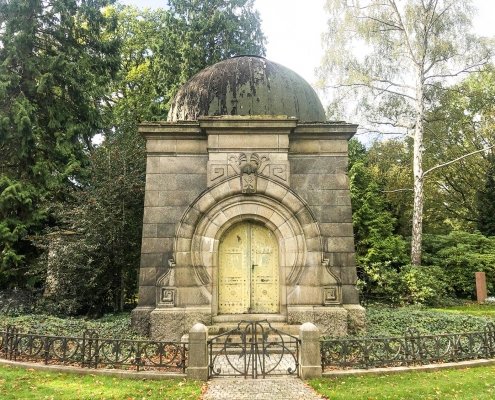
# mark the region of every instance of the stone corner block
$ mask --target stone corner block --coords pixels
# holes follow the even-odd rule
[[[131,325],[132,329],[141,335],[150,337],[150,315],[154,308],[155,307],[137,307],[131,311]]]
[[[366,331],[366,309],[358,304],[349,304],[344,306],[348,313],[348,334],[356,334],[361,333]]]
[[[171,341],[180,341],[183,334],[186,333],[185,324],[185,309],[181,308],[165,308],[161,309],[155,309],[150,314],[150,335],[152,340]]]
[[[342,337],[347,335],[348,331],[348,312],[343,306],[330,306],[326,307],[314,307],[314,323],[321,331],[322,335],[336,337]]]
[[[206,337],[208,333],[208,329],[204,324],[197,322],[199,323],[195,323],[191,328],[189,332],[189,335],[190,339],[192,334],[195,337],[201,337],[205,336]]]
[[[208,378],[208,354],[207,347],[208,329],[203,323],[197,323],[189,330],[189,364],[187,370],[187,375],[189,379],[206,381]]]

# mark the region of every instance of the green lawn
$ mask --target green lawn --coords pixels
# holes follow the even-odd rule
[[[103,399],[146,400],[158,399],[163,400],[198,399],[201,392],[202,383],[198,382],[182,380],[165,380],[155,381],[143,379],[138,380],[115,378],[97,375],[80,375],[43,372],[31,369],[24,369],[5,366],[0,366],[0,399],[4,400],[45,399],[52,399],[57,400],[61,399],[74,400],[86,399],[97,400]]]
[[[495,318],[495,305],[489,304],[485,304],[470,303],[462,305],[457,306],[442,308],[432,308],[431,310],[444,312],[456,314],[479,316]]]
[[[495,398],[495,366],[489,367],[480,367],[458,370],[447,370],[431,372],[413,372],[394,375],[368,376],[339,378],[333,379],[326,378],[311,380],[310,385],[321,394],[332,400],[397,400],[401,399],[414,400],[431,400],[435,399],[442,400],[459,399],[468,400],[491,400]]]
[[[164,400],[200,399],[202,383],[182,380],[171,380],[153,381],[144,379],[136,380],[116,378],[94,375],[82,375],[54,373],[4,366],[0,366],[0,396],[1,400],[42,399],[87,399],[98,400],[102,399],[147,400],[157,399]],[[317,379],[309,381],[310,385],[321,394],[332,400],[397,400],[401,399],[414,400],[452,399],[479,400],[491,400],[495,398],[495,366],[455,370],[447,370],[431,372],[416,372],[388,375]]]

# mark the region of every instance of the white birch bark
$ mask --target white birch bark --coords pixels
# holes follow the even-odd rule
[[[411,261],[412,265],[421,265],[422,242],[423,220],[423,210],[424,198],[423,187],[424,183],[423,162],[423,153],[424,149],[423,142],[425,108],[424,103],[424,77],[422,68],[418,67],[416,89],[416,117],[414,135],[413,164],[414,186],[413,214],[412,223],[411,256]]]

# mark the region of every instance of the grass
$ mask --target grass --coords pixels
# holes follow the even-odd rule
[[[436,311],[450,313],[452,314],[467,315],[486,317],[495,318],[495,305],[491,304],[486,304],[468,303],[466,304],[443,308],[434,308],[431,310]]]
[[[189,381],[176,379],[155,381],[143,379],[137,380],[118,378],[96,375],[80,375],[45,372],[31,369],[23,369],[6,366],[0,366],[0,396],[1,400],[47,399],[96,400],[111,399],[140,400],[167,399],[174,400],[199,399],[201,393],[202,383],[194,381]]]
[[[495,366],[480,367],[458,370],[446,370],[431,372],[412,372],[393,375],[367,376],[339,378],[332,379],[326,378],[310,380],[309,384],[318,392],[329,399],[336,400],[398,400],[402,399],[413,400],[448,400],[452,399],[479,400],[491,400],[495,398]]]

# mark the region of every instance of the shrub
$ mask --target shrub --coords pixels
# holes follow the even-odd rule
[[[363,335],[370,336],[402,336],[408,327],[413,327],[423,334],[434,334],[462,332],[481,330],[490,322],[494,323],[493,318],[468,315],[453,314],[440,311],[429,310],[422,307],[414,306],[395,308],[381,306],[373,306],[366,309],[367,323],[367,330]]]
[[[488,290],[490,293],[494,293],[495,269],[495,237],[485,237],[480,232],[472,233],[455,231],[447,235],[430,235],[425,237],[424,244],[424,262],[427,264],[438,265],[443,269],[448,281],[448,285],[453,289],[455,296],[463,298],[473,298],[475,293],[475,272],[481,271],[486,273]]]
[[[366,281],[362,281],[362,291],[366,296],[366,300],[378,300],[395,306],[411,304],[437,305],[443,303],[448,296],[450,290],[447,277],[441,268],[434,266],[427,266],[423,267],[407,265],[399,269],[392,268],[389,263],[374,263],[363,268]]]

